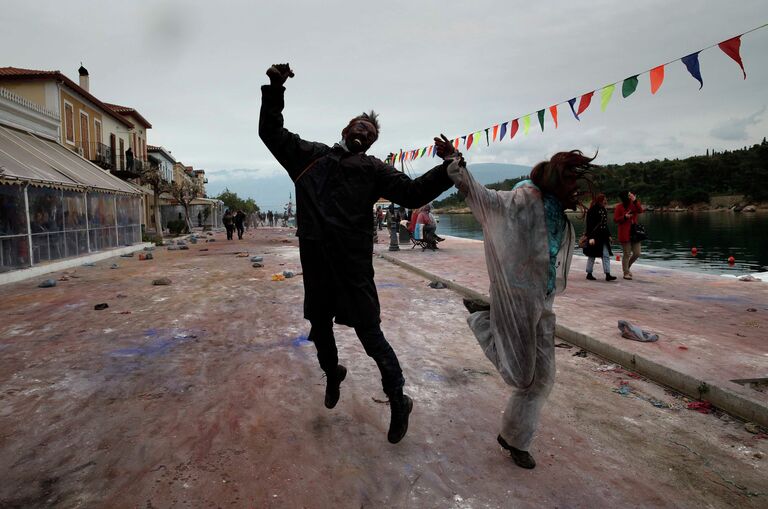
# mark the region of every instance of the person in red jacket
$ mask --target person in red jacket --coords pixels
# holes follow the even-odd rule
[[[622,203],[617,204],[614,210],[614,220],[618,226],[618,239],[622,247],[623,253],[622,262],[623,274],[623,278],[627,280],[632,280],[633,276],[630,270],[633,263],[640,257],[641,251],[641,244],[639,240],[635,240],[631,238],[631,225],[638,223],[638,217],[644,210],[640,202],[632,192],[628,191],[622,191],[619,196]]]

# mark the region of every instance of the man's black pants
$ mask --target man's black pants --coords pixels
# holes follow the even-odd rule
[[[376,363],[380,371],[383,390],[390,397],[399,393],[404,385],[404,379],[396,354],[384,336],[379,324],[378,323],[370,325],[355,327],[355,331],[366,352]],[[309,338],[314,343],[317,349],[317,356],[322,370],[327,374],[333,371],[338,364],[338,354],[333,331],[333,322],[330,318],[326,320],[312,320]]]
[[[241,241],[243,236],[244,230],[244,226],[242,225],[237,225],[236,228],[239,241],[240,239]]]

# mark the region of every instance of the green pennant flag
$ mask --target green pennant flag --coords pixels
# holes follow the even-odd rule
[[[528,114],[523,117],[523,131],[525,135],[527,135],[530,127],[530,115]]]
[[[482,131],[476,131],[478,132],[474,133],[474,138],[479,147],[479,145],[482,135]]]
[[[542,109],[537,112],[539,122],[542,132],[544,131],[544,115],[545,111],[546,110]]]
[[[615,84],[612,84],[605,87],[601,90],[601,111],[606,111],[607,106],[610,101],[615,88]]]
[[[638,84],[638,77],[639,76],[635,75],[624,80],[622,87],[622,94],[623,98],[626,98],[636,91]]]
[[[423,148],[422,148],[420,152],[419,157],[423,157],[426,151],[426,147],[425,147]]]

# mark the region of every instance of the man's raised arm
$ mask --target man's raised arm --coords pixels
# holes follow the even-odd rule
[[[278,161],[288,172],[290,177],[295,181],[308,165],[331,149],[325,144],[303,140],[297,135],[284,128],[284,121],[282,113],[284,106],[285,81],[294,75],[288,63],[272,65],[266,72],[271,84],[262,86],[262,102],[259,121],[259,136]]]

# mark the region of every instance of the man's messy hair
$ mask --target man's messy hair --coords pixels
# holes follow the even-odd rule
[[[350,123],[355,121],[360,120],[366,121],[372,124],[375,128],[377,132],[377,137],[380,132],[381,128],[378,119],[379,115],[373,109],[369,112],[365,112],[358,116],[352,119]]]

